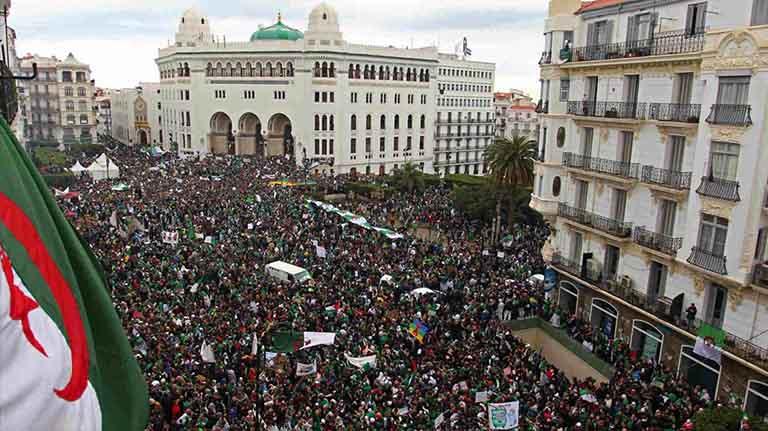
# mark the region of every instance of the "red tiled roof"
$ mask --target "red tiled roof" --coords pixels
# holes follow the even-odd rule
[[[587,11],[599,9],[606,7],[623,3],[627,0],[593,0],[595,1],[587,2],[583,3],[581,7],[574,13],[578,14]]]

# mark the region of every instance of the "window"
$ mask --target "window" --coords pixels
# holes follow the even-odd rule
[[[413,127],[413,117],[412,115],[408,115],[407,120],[407,127],[408,129],[412,129]]]
[[[366,130],[371,130],[372,128],[372,117],[370,114],[366,116]]]
[[[604,262],[604,273],[610,278],[615,278],[618,274],[620,255],[620,249],[612,245],[607,244],[605,249]]]
[[[357,119],[356,115],[352,115],[351,117],[350,124],[351,130],[357,130]]]
[[[425,138],[424,136],[420,136],[419,139],[419,150],[422,151],[425,149]]]
[[[366,153],[370,153],[371,151],[371,139],[370,137],[366,137],[365,140],[365,151]]]
[[[332,92],[329,92],[329,103],[335,103],[335,99],[334,94],[336,93]]]
[[[385,130],[386,128],[386,117],[385,115],[381,115],[380,118],[380,128],[381,130]]]
[[[685,33],[688,35],[693,35],[703,33],[706,25],[706,10],[707,2],[699,2],[701,3],[689,4],[686,19]],[[755,0],[755,5],[760,1]]]
[[[727,219],[707,214],[702,214],[702,218],[700,227],[698,241],[698,248],[711,254],[718,256],[724,255],[729,223]]]
[[[735,76],[733,77],[720,77],[719,82],[717,100],[717,105],[746,105],[748,102],[748,93],[750,81],[750,76]]]
[[[385,153],[385,137],[380,137],[379,142],[379,151],[383,153],[384,151]]]
[[[318,91],[314,92],[314,99],[315,103],[319,103],[320,101],[320,92],[316,92]]]
[[[320,154],[320,141],[319,139],[315,139],[314,144],[314,154],[316,155]]]
[[[678,376],[684,377],[691,387],[696,386],[700,386],[704,388],[713,400],[719,385],[721,365],[712,360],[708,359],[693,352],[693,346],[688,346],[684,345],[681,348],[678,370]]]
[[[626,190],[618,189],[613,189],[613,202],[612,215],[614,220],[621,222],[623,222],[625,218],[627,197],[627,193]]]
[[[331,115],[329,117],[329,129],[330,131],[334,131],[335,129],[334,121],[334,117],[335,116]]]
[[[394,129],[399,129],[400,127],[399,115],[395,115],[394,120]]]
[[[410,136],[409,135],[406,139],[406,146],[404,150],[405,151],[412,151],[412,137]]]
[[[559,100],[562,102],[568,101],[570,86],[570,80],[568,79],[561,79],[560,82],[560,95]]]
[[[326,139],[322,139],[321,144],[321,151],[322,155],[327,155],[328,148],[327,145],[327,141]]]
[[[321,95],[322,96],[321,99],[322,103],[327,103],[328,101],[328,93],[326,92],[322,92]]]
[[[664,296],[668,272],[668,268],[664,265],[652,260],[651,264],[648,282],[647,295],[651,302],[655,301],[656,299]]]
[[[352,92],[354,93],[351,93],[350,102],[353,103],[357,103],[358,97],[356,92]]]
[[[328,153],[329,155],[333,155],[334,153],[334,139],[330,139],[328,142]]]
[[[86,95],[86,89],[83,87],[79,87],[78,90],[78,96],[81,97],[85,97]]]
[[[727,298],[728,294],[726,288],[716,284],[710,284],[706,292],[704,319],[707,323],[715,327],[720,328],[722,327],[724,320],[724,315],[726,310]]]
[[[744,403],[743,410],[751,416],[764,417],[768,415],[768,384],[750,379],[748,382]]]
[[[660,363],[664,336],[656,327],[642,320],[633,320],[632,331],[630,345],[632,351],[640,353],[641,358],[651,360],[655,363]]]
[[[399,137],[395,136],[393,140],[393,149],[395,152],[399,151]]]
[[[561,126],[558,130],[556,138],[556,144],[558,148],[562,148],[564,146],[565,142],[566,132],[565,128]]]
[[[420,127],[421,129],[425,129],[426,123],[426,119],[425,115],[422,114],[420,118]]]
[[[674,201],[665,199],[661,199],[661,203],[659,209],[659,214],[657,224],[657,231],[662,234],[671,237],[674,235],[674,228],[676,217],[677,203]]]
[[[768,0],[753,0],[752,14],[751,23],[752,26],[768,24]]]
[[[613,23],[610,21],[602,20],[588,25],[587,34],[587,45],[591,46],[607,44],[611,42],[612,30]]]
[[[560,193],[561,189],[561,179],[558,175],[553,179],[552,188],[552,193],[554,197],[558,197]]]
[[[710,161],[710,172],[714,178],[734,181],[737,180],[739,159],[739,153],[740,149],[738,144],[722,142],[712,142]]]
[[[73,95],[73,88],[71,87],[65,87],[65,96],[70,97],[74,96]]]
[[[351,154],[355,154],[357,149],[357,142],[356,138],[352,138],[350,142],[350,152]]]

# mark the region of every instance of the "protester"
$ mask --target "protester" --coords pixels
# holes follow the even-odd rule
[[[349,177],[312,177],[282,157],[263,160],[223,157],[182,160],[169,155],[157,158],[121,147],[109,155],[120,167],[121,179],[94,183],[82,179],[72,188],[81,193],[61,205],[105,267],[117,309],[147,378],[151,399],[150,430],[268,430],[411,430],[435,428],[458,430],[489,429],[485,398],[490,402],[520,401],[521,430],[680,430],[696,411],[714,402],[704,389],[690,386],[662,366],[633,357],[624,343],[599,338],[584,321],[557,314],[571,337],[592,343],[595,354],[617,367],[609,384],[569,379],[510,332],[503,320],[540,316],[549,321],[555,312],[540,286],[526,280],[544,268],[540,250],[549,233],[544,225],[519,225],[510,232],[514,239],[507,248],[481,242],[483,228],[454,209],[445,187],[433,187],[420,194],[393,194],[385,199],[336,202],[338,209],[364,218],[367,224],[405,234],[394,240],[307,202],[313,192],[296,184],[316,183],[315,189],[342,190]],[[336,334],[333,343],[280,354],[272,353],[276,328]],[[309,270],[313,280],[287,284],[265,274],[265,265],[278,259]],[[415,223],[442,233],[439,243],[426,242],[407,233]],[[254,333],[265,352],[261,362],[254,351]]]

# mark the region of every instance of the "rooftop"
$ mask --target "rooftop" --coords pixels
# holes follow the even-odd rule
[[[578,14],[588,11],[600,9],[606,7],[612,6],[623,3],[628,0],[593,0],[595,1],[586,2],[582,3],[582,6],[574,13]]]

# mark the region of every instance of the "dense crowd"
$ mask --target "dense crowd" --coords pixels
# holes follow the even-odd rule
[[[714,402],[703,388],[691,387],[662,366],[635,358],[623,344],[610,344],[611,354],[602,356],[617,368],[609,383],[571,380],[509,331],[503,321],[537,315],[549,320],[555,311],[540,285],[527,280],[543,269],[540,250],[549,230],[543,225],[515,225],[507,247],[486,244],[487,254],[472,232],[479,228],[452,207],[447,188],[433,187],[420,194],[394,194],[380,200],[336,201],[335,206],[366,218],[370,224],[395,229],[406,237],[392,240],[307,203],[311,190],[289,185],[314,181],[317,189],[340,190],[348,177],[312,177],[283,158],[259,160],[226,157],[184,160],[169,156],[157,158],[123,149],[109,155],[121,166],[122,179],[93,183],[83,179],[74,186],[80,197],[61,202],[66,212],[106,268],[117,309],[147,379],[151,401],[150,430],[350,430],[410,430],[439,428],[457,430],[488,429],[486,402],[520,401],[521,430],[681,430],[696,411]],[[335,343],[276,355],[270,352],[270,334],[277,328],[336,333]],[[313,279],[304,283],[285,283],[264,273],[265,264],[280,260],[308,269]],[[444,234],[439,242],[429,242],[407,233],[414,224],[428,225]],[[591,335],[570,316],[559,317],[571,336]],[[418,318],[429,330],[421,343],[407,329]],[[376,355],[374,366],[354,367],[346,358]],[[297,364],[316,364],[316,372],[297,377]],[[200,356],[203,343],[211,347],[215,361],[207,362]],[[254,354],[254,333],[265,351],[263,359]],[[177,232],[177,244],[163,243],[166,232]]]

